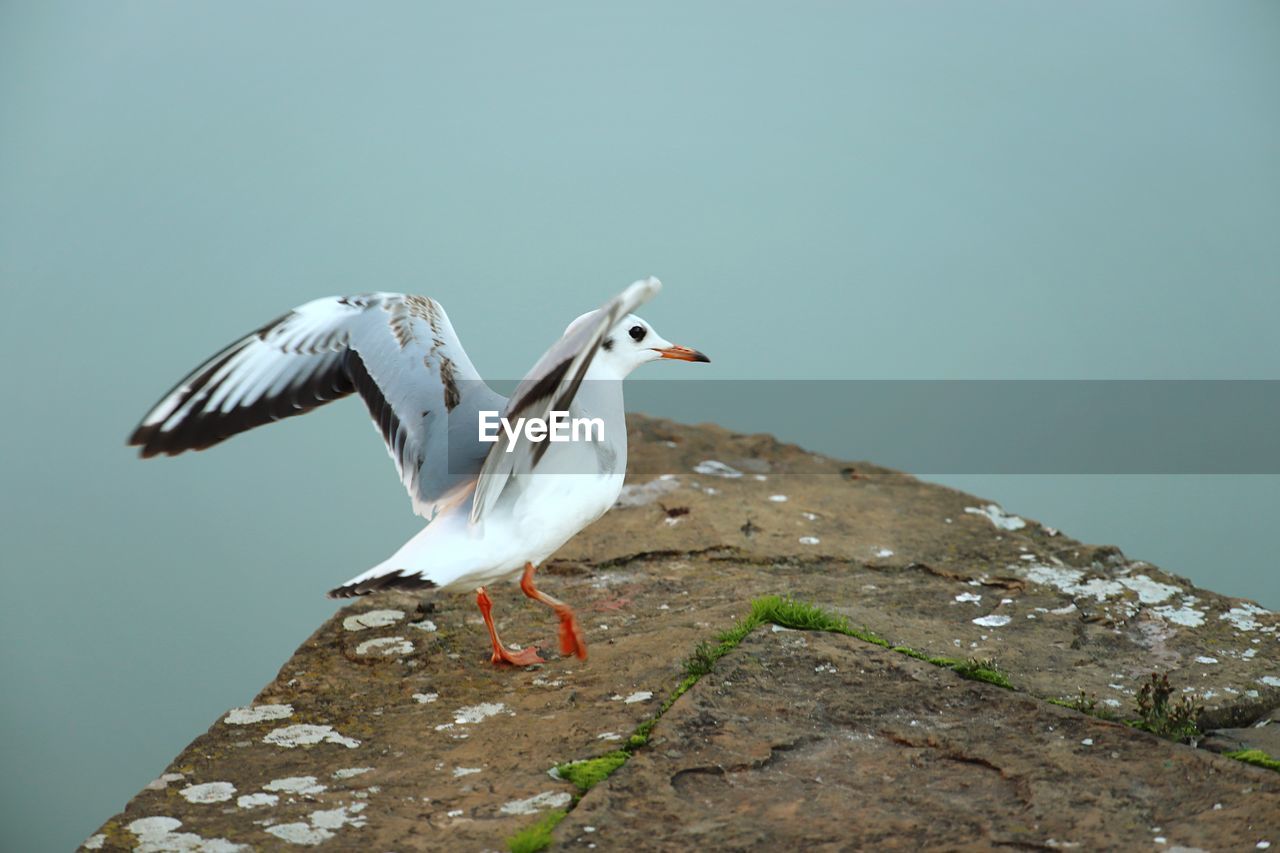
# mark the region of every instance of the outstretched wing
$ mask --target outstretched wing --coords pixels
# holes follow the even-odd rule
[[[662,286],[658,279],[651,277],[634,283],[577,324],[544,354],[517,387],[504,412],[504,417],[514,422],[516,418],[547,418],[550,412],[567,410],[602,342],[614,325],[657,293]],[[549,446],[546,442],[534,443],[520,435],[513,451],[507,452],[508,439],[504,437],[491,446],[480,471],[470,518],[472,523],[477,523],[496,502],[513,471],[532,469]]]
[[[507,401],[484,384],[462,347],[441,305],[426,297],[383,293],[319,299],[301,306],[228,346],[192,372],[152,409],[128,440],[145,457],[204,449],[251,428],[306,412],[356,391],[362,397],[410,495],[415,512],[430,519],[442,502],[450,501],[470,487],[489,447],[478,441],[476,425],[479,409],[501,410]]]

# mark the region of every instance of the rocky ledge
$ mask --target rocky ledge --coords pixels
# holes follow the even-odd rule
[[[1027,847],[1261,849],[1280,842],[1280,773],[1214,752],[1280,755],[1280,706],[1279,617],[1252,602],[1216,595],[1109,547],[1090,546],[980,499],[869,464],[840,462],[764,437],[635,417],[630,432],[634,475],[617,507],[567,546],[539,573],[545,589],[577,606],[591,652],[587,662],[555,655],[556,620],[513,588],[496,590],[500,630],[515,643],[536,643],[551,662],[522,669],[491,667],[486,634],[470,596],[383,594],[340,610],[305,642],[249,707],[230,710],[83,845],[89,849],[230,851],[318,846],[334,849],[677,848]],[[1184,708],[1205,736],[1184,727],[1181,743],[1136,728],[1138,696],[1153,673],[1166,674],[1172,693],[1165,709]]]

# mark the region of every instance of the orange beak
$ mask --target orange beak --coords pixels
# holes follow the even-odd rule
[[[699,351],[687,347],[675,345],[665,348],[653,348],[660,353],[662,358],[694,362],[710,363],[710,359],[706,355]]]

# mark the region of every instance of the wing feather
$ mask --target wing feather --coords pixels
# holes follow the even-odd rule
[[[543,355],[516,389],[504,413],[508,419],[523,417],[547,418],[550,412],[567,410],[609,330],[624,317],[656,294],[662,286],[657,279],[651,277],[634,283],[572,328]],[[523,466],[534,467],[547,449],[548,442],[531,443],[521,434],[512,453],[505,452],[509,440],[505,436],[490,446],[479,473],[470,519],[475,524],[495,504],[514,470]]]
[[[481,408],[502,409],[507,401],[483,384],[440,305],[427,297],[383,293],[321,299],[305,304],[250,333],[205,361],[154,406],[128,439],[146,457],[206,449],[248,429],[307,412],[355,392],[361,396],[409,494],[415,511],[429,519],[444,502],[469,489],[488,449],[476,439],[476,411]]]

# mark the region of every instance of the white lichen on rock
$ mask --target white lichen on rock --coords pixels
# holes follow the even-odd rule
[[[310,814],[308,822],[295,822],[266,827],[267,832],[289,843],[307,846],[316,846],[334,837],[337,830],[347,826],[360,827],[365,825],[366,819],[358,815],[365,807],[365,803],[354,804],[333,809],[315,811]]]
[[[513,801],[503,804],[499,810],[502,814],[511,815],[529,815],[545,809],[556,808],[562,808],[572,800],[572,796],[568,792],[556,791],[547,791],[522,800]]]
[[[189,785],[179,791],[180,795],[190,803],[211,803],[224,802],[231,799],[236,790],[233,784],[228,782],[219,781],[199,784]]]
[[[1018,516],[1007,514],[998,504],[988,504],[983,507],[964,507],[965,513],[978,515],[986,517],[997,529],[1012,531],[1024,528],[1027,523]]]
[[[174,832],[183,824],[179,819],[165,816],[155,816],[133,820],[126,828],[138,838],[138,844],[134,849],[134,853],[173,853],[173,851],[192,851],[192,853],[235,853],[248,850],[246,846],[233,843],[224,839],[206,839],[194,833],[182,833]]]
[[[292,704],[265,704],[243,707],[232,708],[222,722],[232,725],[247,725],[265,721],[285,719],[293,715],[294,711]]]
[[[275,729],[263,737],[263,742],[287,748],[316,745],[322,743],[335,743],[352,749],[361,745],[359,740],[343,736],[328,725],[296,724],[289,726]]]
[[[693,469],[695,473],[706,475],[716,476],[728,479],[735,479],[743,477],[742,472],[724,463],[717,460],[705,460],[695,465]]]
[[[364,767],[355,767],[351,768],[343,768],[335,771],[332,775],[334,779],[347,779],[359,776],[371,771],[374,768]]]
[[[185,777],[183,773],[166,773],[146,785],[144,789],[151,790],[163,790],[167,788],[170,783],[183,780]]]
[[[273,806],[278,803],[279,797],[274,794],[260,792],[241,796],[237,800],[237,807],[244,809],[250,809],[260,807]]]
[[[1027,580],[1057,589],[1071,596],[1081,598],[1091,598],[1100,602],[1123,592],[1123,588],[1118,582],[1098,577],[1085,579],[1085,571],[1062,566],[1037,564],[1025,567],[1024,576]]]
[[[301,795],[322,793],[327,789],[325,785],[320,784],[315,776],[298,776],[294,777],[286,777],[273,780],[263,786],[263,790],[273,792]]]
[[[1143,574],[1135,576],[1119,578],[1118,583],[1136,593],[1143,604],[1157,604],[1165,601],[1174,595],[1183,591],[1180,587],[1155,581],[1147,575]]]
[[[1251,603],[1245,602],[1238,606],[1230,608],[1227,613],[1220,615],[1219,619],[1230,622],[1235,628],[1241,631],[1255,631],[1261,626],[1256,617],[1263,615],[1269,615],[1270,611]]]
[[[1194,606],[1199,600],[1194,596],[1184,596],[1180,606],[1170,605],[1163,605],[1151,608],[1151,612],[1168,622],[1186,627],[1201,627],[1205,622],[1205,611],[1197,610]]]
[[[1102,577],[1087,577],[1085,570],[1061,566],[1038,563],[1024,567],[1023,573],[1027,580],[1055,588],[1074,597],[1090,598],[1101,603],[1109,598],[1123,595],[1126,589],[1137,594],[1140,603],[1147,605],[1159,604],[1183,591],[1181,587],[1157,581],[1145,574],[1110,579]]]
[[[296,845],[309,846],[318,845],[333,837],[333,833],[327,830],[314,828],[308,823],[300,822],[293,822],[265,827],[267,832],[282,840]]]
[[[387,627],[403,619],[405,615],[403,611],[391,609],[369,611],[347,617],[343,621],[343,628],[348,631],[359,631],[374,628]]]
[[[991,614],[986,616],[975,618],[971,620],[974,624],[985,627],[999,627],[1007,625],[1011,622],[1011,617],[1006,615],[996,614]]]
[[[377,638],[365,641],[359,644],[356,649],[358,655],[377,654],[384,656],[404,655],[412,652],[414,648],[411,642],[402,637],[395,636]]]
[[[344,826],[364,826],[365,818],[357,816],[364,810],[366,804],[360,803],[350,805],[333,809],[316,811],[311,813],[310,818],[313,825],[330,829],[338,829]]]
[[[507,706],[503,703],[480,703],[476,705],[459,708],[454,714],[454,723],[459,724],[473,724],[507,710]]]

